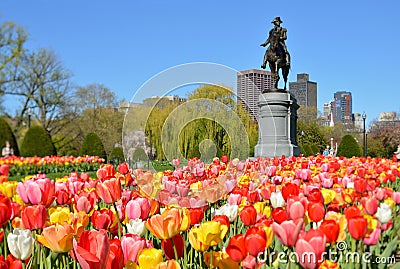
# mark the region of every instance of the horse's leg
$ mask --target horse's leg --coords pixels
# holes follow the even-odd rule
[[[289,67],[288,66],[284,66],[282,69],[282,73],[284,80],[284,90],[286,90],[287,80],[289,71]]]
[[[266,68],[266,64],[268,60],[267,51],[266,51],[264,55],[263,64],[262,62],[261,68],[264,69]]]

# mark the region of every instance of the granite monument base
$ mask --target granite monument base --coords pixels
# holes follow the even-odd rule
[[[296,134],[297,110],[299,107],[295,98],[286,91],[282,90],[276,90],[261,94],[258,101],[259,113],[258,123],[259,125],[259,136],[258,143],[255,147],[254,154],[255,157],[272,157],[285,155],[286,156],[296,156],[300,155],[300,149],[297,144]]]

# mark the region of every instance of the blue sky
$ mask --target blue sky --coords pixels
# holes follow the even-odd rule
[[[264,49],[258,45],[265,41],[273,18],[279,15],[288,31],[287,46],[292,56],[292,66],[288,81],[296,81],[296,73],[310,73],[310,80],[318,82],[318,107],[321,111],[323,103],[332,99],[335,91],[343,90],[353,92],[353,112],[366,112],[368,121],[378,118],[379,112],[400,111],[399,90],[400,57],[397,49],[400,44],[400,22],[399,18],[400,2],[393,0],[371,1],[346,0],[328,1],[208,1],[136,1],[120,0],[116,1],[92,0],[1,0],[0,5],[0,21],[11,20],[26,28],[30,34],[29,48],[46,47],[54,50],[68,69],[74,74],[73,83],[83,86],[92,83],[101,83],[112,89],[119,98],[130,100],[138,88],[153,76],[166,69],[177,65],[194,62],[210,62],[224,65],[237,70],[257,68],[261,65]]]

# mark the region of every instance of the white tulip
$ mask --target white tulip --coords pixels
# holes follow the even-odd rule
[[[238,205],[231,205],[228,203],[213,211],[214,215],[226,215],[229,219],[230,222],[232,222],[237,218],[238,214]]]
[[[279,191],[275,192],[272,192],[270,198],[271,204],[273,208],[281,207],[285,206],[285,201],[283,197],[281,192]]]
[[[15,229],[14,229],[13,233],[9,233],[7,237],[7,241],[8,247],[12,255],[19,260],[25,260],[29,257],[31,256],[33,250],[34,244],[34,240],[30,230],[17,228]]]
[[[380,223],[384,224],[389,222],[392,218],[392,211],[389,205],[385,203],[381,203],[377,211],[376,216]]]
[[[136,234],[140,236],[143,236],[146,231],[145,222],[139,218],[137,219],[132,219],[126,224],[127,232],[131,234]]]

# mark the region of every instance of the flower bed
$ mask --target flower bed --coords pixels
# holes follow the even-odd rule
[[[355,158],[350,159],[317,156],[308,158],[298,157],[248,160],[242,161],[223,158],[224,162],[216,158],[211,164],[205,164],[196,159],[189,160],[187,166],[179,167],[179,160],[174,160],[175,170],[154,173],[140,170],[131,171],[126,163],[119,164],[117,173],[112,165],[102,165],[94,180],[85,173],[73,173],[55,181],[39,175],[23,182],[5,182],[0,185],[0,224],[3,229],[4,237],[1,243],[0,268],[85,268],[254,268],[372,268],[372,264],[378,268],[388,268],[395,263],[395,255],[398,251],[400,194],[398,178],[400,167],[398,161],[385,159]]]
[[[77,157],[71,156],[58,156],[36,157],[26,157],[13,156],[7,157],[0,158],[0,166],[5,164],[10,167],[9,172],[9,176],[20,176],[33,175],[39,173],[63,173],[68,174],[74,171],[81,172],[96,171],[105,160],[96,156],[81,156]]]

